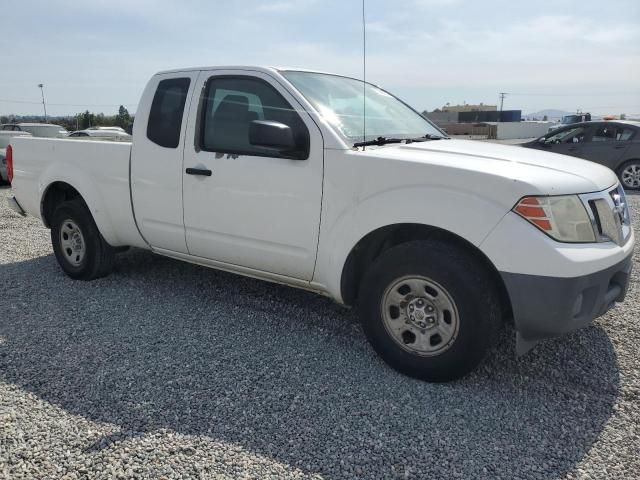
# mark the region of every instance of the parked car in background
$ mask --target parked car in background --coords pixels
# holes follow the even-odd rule
[[[628,121],[603,121],[601,122],[584,122],[570,125],[554,131],[533,141],[523,144],[523,146],[581,158],[595,162],[608,167],[616,173],[625,189],[640,190],[640,122]],[[558,162],[563,162],[559,157]]]
[[[576,114],[572,114],[563,116],[560,122],[556,124],[549,127],[548,133],[564,126],[576,123],[585,122],[589,122],[592,118],[590,113],[578,113]]]
[[[123,141],[131,141],[132,137],[121,128],[119,127],[92,127],[87,129],[75,131],[69,134],[67,138],[82,138],[86,140],[100,140]]]
[[[8,183],[8,179],[6,163],[6,148],[10,143],[13,138],[19,136],[31,136],[31,134],[27,132],[17,131],[6,131],[0,130],[0,184],[4,183]]]
[[[16,123],[12,124],[4,124],[0,126],[0,131],[21,131],[31,133],[34,137],[57,138],[61,138],[68,135],[68,131],[63,127],[58,125],[41,123]]]

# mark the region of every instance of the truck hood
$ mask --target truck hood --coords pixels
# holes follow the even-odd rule
[[[505,145],[482,141],[449,139],[407,144],[400,144],[373,149],[369,155],[401,160],[434,164],[503,177],[509,180],[527,185],[529,194],[563,194],[584,193],[604,190],[617,183],[617,177],[611,170],[598,164],[573,157],[516,146]]]

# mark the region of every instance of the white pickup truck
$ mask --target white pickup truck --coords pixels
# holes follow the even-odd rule
[[[137,111],[132,144],[60,139],[15,138],[7,155],[14,196],[9,202],[14,211],[39,217],[51,230],[53,249],[61,268],[74,279],[92,280],[110,272],[118,250],[131,246],[190,262],[314,291],[359,309],[365,334],[381,357],[400,372],[433,382],[459,378],[477,366],[491,345],[502,319],[514,319],[518,354],[524,353],[537,342],[584,326],[626,297],[634,238],[624,194],[613,171],[594,163],[529,149],[450,138],[398,98],[371,84],[343,76],[299,70],[250,67],[217,67],[174,70],[157,74],[148,82]]]

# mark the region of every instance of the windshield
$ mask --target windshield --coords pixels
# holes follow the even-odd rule
[[[422,116],[395,97],[381,89],[356,79],[327,74],[295,71],[281,72],[293,85],[313,106],[318,112],[350,142],[357,142],[381,137],[404,138],[414,138],[430,135],[444,137],[444,134]],[[363,121],[363,94],[366,99],[366,129]]]

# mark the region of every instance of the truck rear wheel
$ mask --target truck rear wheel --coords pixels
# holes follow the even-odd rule
[[[79,198],[59,204],[53,213],[51,225],[51,239],[54,253],[59,264],[68,276],[75,279],[90,280],[102,277],[110,273],[114,264],[115,249],[106,242],[100,233],[86,205]]]
[[[358,307],[364,331],[376,352],[392,367],[404,374],[424,380],[436,382],[450,381],[461,377],[478,366],[493,343],[500,320],[500,312],[497,291],[483,265],[467,252],[436,241],[413,241],[389,249],[375,260],[364,276],[359,293]]]

